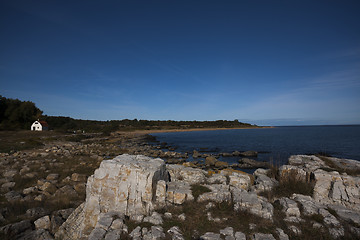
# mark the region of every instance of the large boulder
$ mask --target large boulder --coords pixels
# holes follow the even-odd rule
[[[166,170],[164,161],[161,159],[155,159],[140,155],[130,155],[124,154],[113,159],[103,161],[100,166],[93,175],[88,178],[86,192],[86,200],[69,218],[60,228],[56,236],[68,239],[80,239],[88,236],[98,223],[99,217],[105,213],[113,212],[126,215],[131,218],[135,216],[148,215],[154,210],[155,204],[156,188],[158,180],[163,180],[168,181],[168,174]]]

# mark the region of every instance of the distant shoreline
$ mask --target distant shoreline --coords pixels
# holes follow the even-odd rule
[[[126,133],[145,134],[159,133],[176,132],[186,132],[205,131],[209,131],[224,130],[228,130],[247,129],[255,129],[272,128],[276,128],[272,126],[266,126],[264,127],[248,127],[230,128],[199,128],[181,129],[162,129],[154,130],[137,130],[126,132]],[[119,131],[117,132],[121,132],[123,131]]]

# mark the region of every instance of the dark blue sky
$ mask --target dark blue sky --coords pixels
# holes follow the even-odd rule
[[[106,120],[127,118],[150,119],[196,120],[237,119],[251,123],[271,125],[304,124],[341,124],[360,123],[360,1],[152,1],[12,1],[0,1],[0,95],[32,101],[48,115],[60,115],[86,119]]]

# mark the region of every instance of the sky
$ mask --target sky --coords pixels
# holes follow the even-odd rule
[[[360,124],[360,1],[307,0],[301,1],[260,0],[250,1],[177,0],[157,1],[111,1],[78,0],[74,1],[40,0],[34,1],[0,0],[0,96],[34,102],[48,116],[67,116],[79,119],[104,120],[136,119],[159,120],[238,120],[252,124],[265,125]]]

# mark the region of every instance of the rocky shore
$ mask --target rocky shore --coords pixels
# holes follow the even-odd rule
[[[171,150],[163,151],[164,146],[147,144],[145,135],[118,133],[106,138],[93,138],[78,142],[67,142],[49,141],[41,148],[10,153],[1,153],[1,185],[0,232],[1,239],[227,239],[353,239],[360,238],[360,163],[357,161],[316,156],[298,155],[290,157],[288,165],[278,167],[256,162],[247,157],[255,156],[256,152],[235,152],[222,155],[239,156],[239,163],[258,168],[252,175],[235,169],[240,165],[231,165],[217,160],[217,156],[197,152],[187,153],[178,153]],[[196,159],[201,157],[202,161],[188,162],[184,161],[190,154]]]

